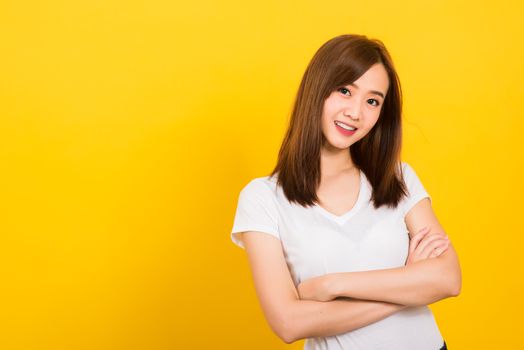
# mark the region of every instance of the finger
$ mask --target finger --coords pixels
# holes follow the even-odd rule
[[[425,236],[423,239],[416,248],[416,251],[418,248],[419,252],[423,251],[428,244],[437,239],[444,239],[445,237],[443,234],[439,233],[432,233],[432,234]]]
[[[422,228],[415,234],[415,236],[419,235],[423,235],[428,232],[430,231],[430,227],[426,226]]]
[[[434,258],[441,255],[443,253],[448,249],[450,243],[446,242],[444,243],[443,243],[434,248],[432,251],[428,251],[427,253],[429,256],[429,258]]]
[[[448,241],[444,247],[441,247],[436,249],[438,254],[437,256],[439,256],[445,252],[449,247],[449,243]]]
[[[414,255],[418,257],[418,259],[427,259],[435,248],[440,244],[444,244],[445,240],[442,238],[438,236],[431,236],[433,237],[429,237],[419,244],[419,245],[414,252]]]
[[[424,228],[418,231],[417,234],[414,235],[410,242],[409,253],[413,252],[419,243],[423,238],[429,231],[429,227],[424,227]]]
[[[434,250],[440,247],[442,247],[446,245],[447,244],[447,240],[441,238],[439,239],[433,240],[432,242],[426,245],[426,246],[420,254],[426,257],[429,257]]]
[[[437,255],[441,255],[443,253],[450,247],[451,243],[448,239],[445,244],[442,246],[436,249],[440,250],[439,251],[439,254]]]
[[[423,231],[422,231],[416,235],[410,240],[409,249],[409,253],[413,253],[417,247],[427,234],[429,231],[430,230],[425,230]]]
[[[430,256],[431,257],[437,257],[441,255],[442,253],[446,251],[449,246],[449,242],[446,242],[445,244],[438,247],[434,249]]]

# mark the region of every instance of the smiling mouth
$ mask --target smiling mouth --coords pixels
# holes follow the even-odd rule
[[[349,131],[353,131],[357,130],[357,128],[350,126],[344,123],[338,121],[334,121],[334,124],[344,129],[345,130]]]

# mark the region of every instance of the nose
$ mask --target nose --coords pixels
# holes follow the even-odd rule
[[[345,116],[349,116],[351,119],[358,120],[360,117],[361,111],[360,107],[360,103],[356,101],[356,99],[352,100],[354,101],[348,102],[348,103],[345,107],[343,113]]]

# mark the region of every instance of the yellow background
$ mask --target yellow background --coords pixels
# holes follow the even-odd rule
[[[463,270],[462,295],[430,305],[450,349],[522,349],[522,214],[523,126],[523,7],[520,1],[327,1],[206,1],[181,3],[170,1],[52,1],[0,1],[0,183],[0,279],[0,349],[302,349],[303,340],[287,346],[271,332],[259,308],[244,252],[229,240],[239,191],[252,178],[266,175],[273,167],[298,85],[307,63],[320,45],[338,34],[359,33],[384,40],[396,63],[405,95],[403,159],[413,166],[433,199],[434,209],[457,249]]]

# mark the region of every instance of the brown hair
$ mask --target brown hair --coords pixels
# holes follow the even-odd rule
[[[383,43],[376,39],[368,39],[365,35],[347,34],[335,37],[323,44],[317,51],[307,67],[299,87],[293,107],[289,125],[279,152],[277,163],[270,176],[278,173],[277,180],[289,201],[298,203],[303,206],[310,206],[318,202],[317,189],[320,183],[320,152],[324,137],[321,127],[321,117],[325,99],[337,88],[354,82],[374,64],[381,63],[387,72],[389,80],[389,87],[377,122],[367,135],[350,147],[350,153],[355,166],[362,170],[368,179],[373,189],[371,198],[376,209],[382,206],[396,207],[403,196],[407,194],[400,161],[402,96],[400,83],[391,58]]]

